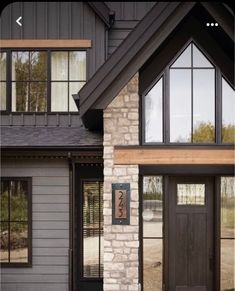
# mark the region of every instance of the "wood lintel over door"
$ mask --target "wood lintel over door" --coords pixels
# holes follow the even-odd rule
[[[150,165],[191,165],[189,164],[198,165],[231,165],[235,164],[235,153],[234,149],[195,149],[168,149],[156,149],[136,147],[137,148],[126,148],[116,147],[114,150],[114,164],[123,165],[121,164],[129,165],[127,164]]]
[[[0,39],[0,47],[3,48],[90,48],[91,46],[91,40],[85,39],[10,39]]]

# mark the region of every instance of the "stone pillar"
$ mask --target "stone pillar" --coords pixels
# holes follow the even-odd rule
[[[115,290],[124,291],[138,291],[139,273],[139,204],[138,181],[139,175],[138,165],[114,165],[113,159],[114,145],[139,145],[139,106],[138,83],[138,74],[136,74],[115,98],[104,111],[104,204],[104,291],[111,291]],[[130,225],[112,225],[112,183],[130,183],[131,196],[130,199]]]

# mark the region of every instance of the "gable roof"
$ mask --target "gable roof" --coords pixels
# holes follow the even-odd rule
[[[106,108],[107,106],[125,85],[167,38],[182,20],[192,9],[196,4],[196,2],[158,2],[146,16],[139,23],[111,56],[93,76],[80,91],[75,101],[78,103],[79,99],[80,115],[87,120],[85,116],[91,111],[98,111]],[[217,3],[200,2],[201,4],[213,17],[221,26],[230,39],[233,39],[233,16],[226,8],[223,4]]]

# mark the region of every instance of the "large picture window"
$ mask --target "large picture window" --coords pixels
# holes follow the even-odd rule
[[[32,235],[31,226],[31,178],[2,178],[1,182],[0,203],[1,205],[0,226],[0,263],[7,266],[30,266],[32,253],[31,248],[31,239]]]
[[[143,143],[148,144],[157,144],[161,143],[166,144],[209,144],[234,143],[235,139],[235,122],[234,111],[235,97],[234,90],[221,74],[218,68],[214,65],[194,42],[190,42],[182,52],[165,69],[162,75],[160,75],[151,87],[145,90],[143,97]]]
[[[78,93],[86,81],[86,51],[63,51],[41,50],[22,51],[14,50],[9,50],[1,53],[0,67],[1,71],[1,111],[24,112],[74,112],[78,111],[72,95]]]

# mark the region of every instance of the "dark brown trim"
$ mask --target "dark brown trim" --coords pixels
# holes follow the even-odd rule
[[[109,26],[110,28],[110,20],[109,15],[110,17],[110,12],[109,7],[104,3],[106,2],[87,2],[90,6],[96,13],[101,19],[103,21],[104,21],[108,28]]]
[[[88,147],[69,147],[71,148],[63,147],[55,147],[57,148],[51,147],[38,147],[34,148],[30,147],[27,150],[27,147],[23,147],[3,148],[1,150],[1,158],[3,162],[6,159],[33,159],[37,158],[50,159],[67,159],[68,155],[77,162],[82,163],[103,163],[103,149],[100,147],[92,147],[86,146]]]
[[[223,3],[215,2],[212,3],[208,2],[201,2],[201,4],[214,18],[218,23],[222,23],[222,26],[224,30],[230,38],[231,39],[233,40],[234,38],[234,19],[230,12],[226,9],[224,5],[220,5]]]
[[[215,260],[215,282],[216,290],[214,291],[219,291],[220,289],[220,276],[221,278],[220,269],[220,263],[221,243],[220,235],[221,219],[220,215],[221,209],[220,210],[221,204],[221,192],[220,188],[221,180],[221,176],[216,176],[215,179],[215,188],[214,203],[215,203],[214,207],[215,211],[214,220],[215,222],[214,227],[215,227],[214,231],[215,237],[214,236],[215,242],[215,248],[214,252],[215,256],[214,260]]]
[[[15,263],[17,262],[10,263],[12,262],[6,263],[0,263],[0,266],[3,268],[19,268],[32,267],[32,178],[30,177],[17,177],[13,176],[15,177],[1,177],[1,180],[4,181],[4,180],[7,181],[16,180],[27,181],[28,191],[28,219],[27,223],[28,229],[28,262],[26,263]],[[10,226],[10,221],[8,221],[8,222]]]
[[[213,165],[215,166],[195,165],[164,165],[165,166],[159,165],[160,166],[154,165],[156,166],[141,166],[139,167],[139,171],[141,175],[188,175],[186,174],[195,175],[220,175],[218,176],[225,175],[233,175],[235,170],[233,165],[229,166],[223,166]]]

